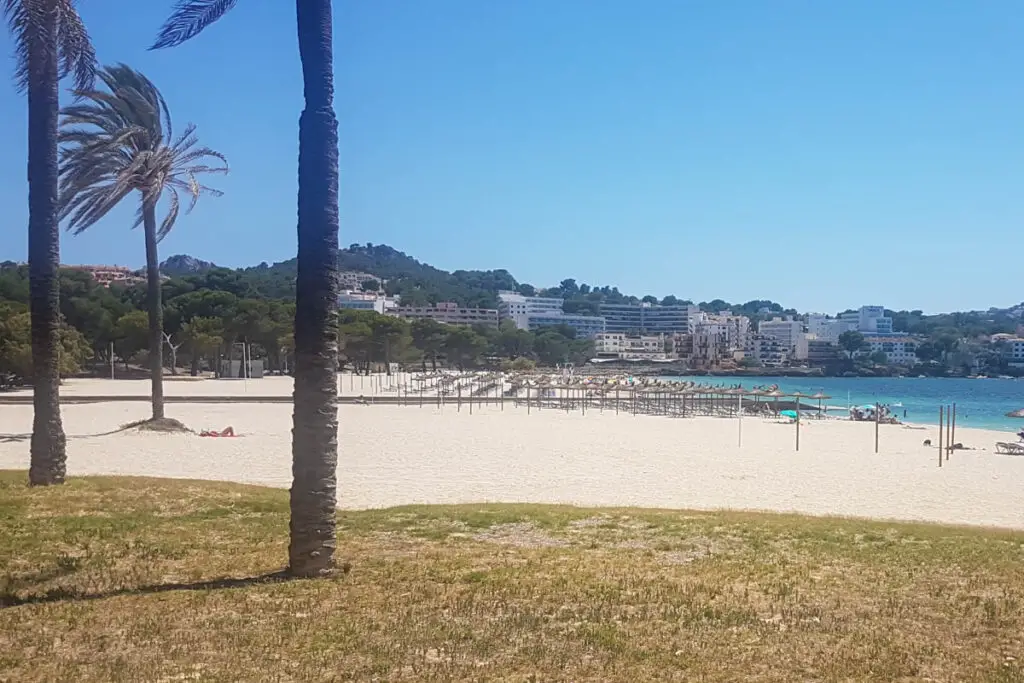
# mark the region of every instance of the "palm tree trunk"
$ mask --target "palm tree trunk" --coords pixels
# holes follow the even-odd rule
[[[152,419],[164,419],[163,374],[162,354],[163,344],[163,321],[161,295],[161,286],[157,245],[156,205],[143,199],[143,224],[145,237],[147,272],[147,301],[149,328],[149,358],[151,374],[151,387]]]
[[[29,84],[28,91],[29,271],[34,419],[31,439],[29,480],[32,485],[62,484],[66,474],[66,439],[62,424],[59,402],[59,233],[57,214],[58,190],[58,163],[57,146],[58,112],[57,7],[49,2],[41,11],[39,30],[30,32],[28,50]]]
[[[338,345],[336,326],[338,229],[338,151],[337,122],[333,108],[332,0],[296,0],[298,35],[304,87],[305,107],[300,119],[299,149],[298,246],[296,291],[293,444],[293,482],[290,494],[289,572],[296,576],[326,575],[332,569],[336,540],[337,396],[337,367]]]

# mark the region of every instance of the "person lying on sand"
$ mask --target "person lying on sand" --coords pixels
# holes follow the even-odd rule
[[[232,437],[236,436],[232,426],[228,426],[223,430],[219,432],[215,430],[204,430],[200,432],[199,436],[204,437]]]

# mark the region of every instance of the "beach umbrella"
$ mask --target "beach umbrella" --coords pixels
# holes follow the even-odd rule
[[[775,408],[776,415],[779,411],[778,408],[779,398],[780,398],[786,395],[777,389],[763,394],[767,397],[774,398]]]
[[[822,403],[824,400],[831,399],[831,396],[828,396],[819,391],[815,394],[809,397],[812,399],[816,399],[819,403],[819,417],[821,417],[823,412]]]

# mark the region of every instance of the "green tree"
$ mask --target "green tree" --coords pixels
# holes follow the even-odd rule
[[[58,184],[58,144],[59,80],[73,72],[75,88],[90,88],[95,72],[95,55],[90,39],[72,0],[4,0],[0,5],[12,35],[16,58],[15,82],[19,91],[27,93],[28,111],[28,256],[30,273],[32,381],[34,414],[30,451],[29,482],[33,485],[63,484],[66,473],[66,440],[59,407],[59,370],[60,318],[58,280],[59,257]]]
[[[880,350],[871,353],[868,358],[870,362],[876,365],[888,365],[888,357],[886,353]]]
[[[839,346],[848,354],[848,358],[852,360],[855,354],[865,346],[865,340],[864,335],[859,332],[853,331],[846,331],[841,333],[838,339]]]
[[[431,362],[432,371],[437,371],[437,356],[442,353],[448,337],[448,328],[443,324],[431,319],[422,318],[413,320],[411,324],[411,333],[414,346],[422,352],[423,363],[422,370],[426,372],[426,361],[428,357]]]
[[[391,373],[391,364],[394,360],[402,358],[407,352],[412,342],[409,323],[402,319],[389,316],[378,315],[373,319],[372,332],[373,340],[378,359],[385,364],[385,371],[389,376]]]
[[[451,328],[447,336],[446,347],[449,363],[461,370],[478,364],[487,347],[487,340],[470,327],[455,326]]]
[[[150,348],[151,340],[148,330],[148,316],[145,312],[136,310],[127,313],[116,321],[114,328],[114,347],[117,354],[125,362],[126,368],[129,361],[134,360],[140,352]]]
[[[33,376],[33,358],[31,342],[31,321],[30,314],[26,312],[12,313],[10,309],[0,306],[0,375],[8,374],[20,381]],[[91,349],[82,334],[74,328],[62,323],[59,330],[58,359],[59,375],[63,377],[75,374],[80,370],[82,362],[91,355]]]
[[[215,318],[194,317],[182,326],[181,337],[185,348],[191,359],[190,375],[198,376],[202,359],[212,357],[215,363],[217,353],[223,342],[223,325],[221,321]]]
[[[496,341],[496,352],[500,355],[511,360],[524,356],[528,356],[532,351],[533,343],[533,336],[528,331],[519,329],[512,321],[506,320],[501,323]]]
[[[147,301],[149,317],[149,348],[152,389],[152,419],[164,418],[162,349],[163,333],[161,290],[157,245],[172,229],[179,214],[180,201],[179,190],[190,197],[187,211],[191,211],[202,194],[221,194],[200,183],[197,176],[207,173],[227,173],[226,161],[222,155],[206,147],[196,147],[195,126],[189,124],[177,138],[173,137],[168,105],[158,89],[142,74],[120,63],[103,69],[98,73],[107,90],[83,90],[77,94],[85,101],[63,108],[60,139],[64,146],[61,158],[61,218],[68,218],[68,229],[78,234],[93,226],[134,190],[139,192],[140,204],[134,227],[143,226],[147,269]],[[156,214],[157,202],[166,195],[169,209],[158,227]],[[225,164],[218,166],[207,165],[210,159]]]
[[[304,0],[296,2],[299,54],[302,67],[305,105],[299,123],[298,249],[296,287],[293,456],[293,485],[291,489],[289,571],[296,576],[318,576],[331,571],[336,547],[337,391],[338,346],[335,303],[338,295],[338,134],[334,109],[332,0]],[[237,0],[180,0],[156,40],[154,48],[172,47],[192,38],[231,9]]]

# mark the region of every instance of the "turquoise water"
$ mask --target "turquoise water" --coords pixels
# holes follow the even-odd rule
[[[902,407],[892,407],[894,414],[905,421],[926,424],[937,423],[939,406],[957,403],[957,424],[968,427],[1014,431],[1024,428],[1024,419],[1005,417],[1007,412],[1024,408],[1024,380],[999,379],[905,378],[795,378],[773,377],[680,377],[671,379],[689,380],[704,384],[731,386],[740,384],[745,388],[777,384],[783,392],[799,391],[806,394],[821,392],[833,398],[825,402],[831,406],[847,406],[848,399],[854,405],[881,403],[889,404],[902,403]]]

